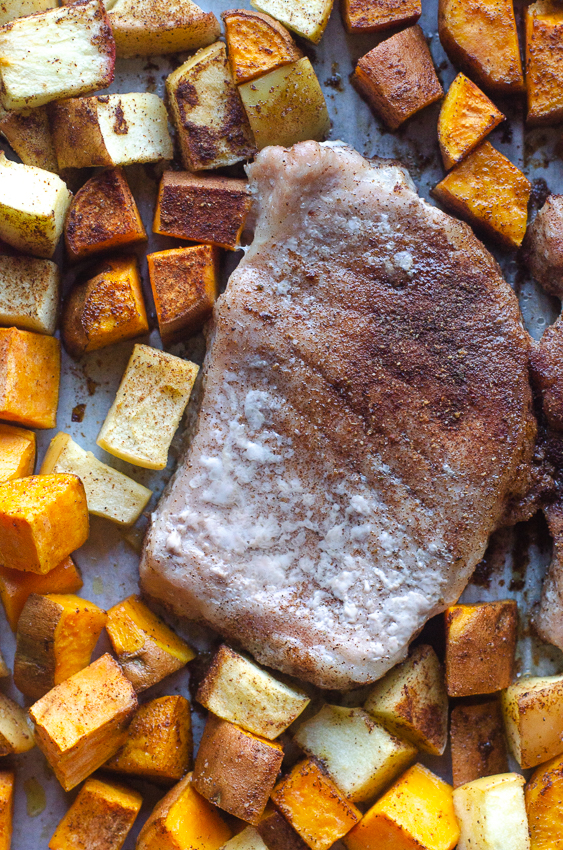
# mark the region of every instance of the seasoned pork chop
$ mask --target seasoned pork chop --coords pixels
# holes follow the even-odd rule
[[[141,563],[143,589],[185,615],[205,623],[252,652],[259,661],[326,687],[344,688],[375,680],[404,657],[409,642],[428,619],[459,597],[515,489],[522,486],[535,432],[527,370],[528,345],[515,298],[491,256],[468,227],[419,199],[407,173],[391,163],[371,164],[350,148],[305,142],[288,149],[266,148],[248,170],[258,214],[254,241],[217,304],[205,371],[205,388],[197,429],[188,451],[154,517]]]

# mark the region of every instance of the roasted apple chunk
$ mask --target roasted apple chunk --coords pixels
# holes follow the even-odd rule
[[[455,812],[461,828],[458,850],[472,850],[477,847],[486,850],[503,850],[508,847],[512,850],[529,850],[530,846],[523,789],[525,778],[513,772],[499,775],[478,779],[456,789],[453,793]]]
[[[222,13],[225,26],[228,55],[233,77],[236,84],[247,82],[301,58],[302,54],[288,31],[277,21],[268,15],[243,9],[236,9]]]
[[[61,276],[57,265],[50,260],[21,256],[0,255],[0,325],[17,327],[21,329],[51,335],[55,334],[58,310]]]
[[[79,572],[72,558],[68,557],[47,574],[43,575],[0,567],[0,596],[8,622],[11,628],[15,633],[20,615],[27,600],[32,593],[41,594],[74,594],[82,588],[83,582]]]
[[[34,470],[36,454],[36,438],[33,431],[6,424],[0,424],[0,484],[16,479],[32,475]]]
[[[506,732],[511,751],[522,768],[532,768],[563,752],[563,675],[549,677],[534,677],[521,679],[506,689],[502,695],[503,710]]]
[[[56,0],[3,0],[0,4],[0,26],[22,17],[44,11],[56,7]]]
[[[116,43],[116,50],[119,57],[145,56],[166,54],[198,49],[214,42],[220,35],[219,22],[213,13],[204,11],[191,0],[177,0],[173,6],[164,5],[157,0],[110,0],[107,4],[108,16]]]
[[[444,166],[447,171],[480,144],[483,140],[505,117],[482,91],[461,72],[453,81],[442,104],[438,122],[438,137]]]
[[[0,756],[25,753],[35,746],[33,731],[26,711],[19,705],[4,694],[0,692]]]
[[[47,107],[42,106],[30,109],[8,111],[0,120],[0,132],[6,139],[12,148],[25,165],[34,166],[54,173],[58,173],[58,164],[50,130]]]
[[[559,122],[563,116],[563,10],[558,3],[547,0],[540,0],[525,7],[526,58],[526,84],[528,104],[528,123],[533,124],[549,124]]]
[[[251,4],[258,10],[271,16],[299,35],[316,44],[320,41],[329,19],[332,10],[333,0],[251,0]]]
[[[347,30],[353,34],[366,32],[374,32],[398,26],[404,26],[416,23],[420,17],[422,9],[420,0],[342,0],[342,15]]]

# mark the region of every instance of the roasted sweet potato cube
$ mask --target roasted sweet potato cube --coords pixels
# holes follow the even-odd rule
[[[521,679],[506,689],[502,694],[502,703],[505,727],[510,748],[519,765],[524,769],[534,767],[563,752],[563,675],[548,677],[533,677]]]
[[[508,772],[507,750],[500,704],[497,699],[490,699],[480,703],[455,705],[451,713],[451,724],[450,728],[453,781],[454,788],[482,777]]]
[[[438,121],[438,136],[444,167],[448,170],[460,161],[482,141],[505,117],[482,91],[461,72],[451,84],[442,105]]]
[[[393,130],[417,112],[440,99],[444,94],[436,74],[430,53],[421,28],[416,24],[383,41],[358,61],[354,77],[356,84],[369,103],[389,128]]]
[[[141,831],[136,846],[136,850],[179,850],[179,848],[193,848],[199,850],[219,850],[231,836],[231,831],[222,819],[217,809],[197,793],[192,782],[192,774],[188,775],[169,791],[152,812]]]
[[[55,427],[58,402],[60,374],[60,342],[52,337],[12,328],[5,329],[0,328],[0,418],[33,428],[46,429]]]
[[[213,715],[209,714],[196,759],[193,778],[194,786],[202,796],[229,813],[251,824],[256,824],[261,818],[278,775],[283,758],[283,750],[280,744],[259,737]]]
[[[311,850],[326,850],[348,833],[361,820],[361,812],[346,798],[329,777],[325,775],[313,760],[308,759],[297,764],[290,773],[276,785],[271,796],[274,803]]]
[[[342,15],[346,28],[350,33],[375,32],[398,26],[404,26],[416,23],[421,16],[421,0],[342,0]]]
[[[233,77],[236,84],[246,82],[300,58],[302,54],[287,29],[269,15],[243,9],[225,11],[222,15],[224,21],[229,60]]]
[[[452,850],[458,842],[459,829],[454,812],[451,786],[444,782],[421,764],[416,764],[405,773],[375,804],[364,816],[359,824],[345,837],[344,842],[348,850],[372,850],[376,848],[400,850]]]
[[[142,292],[141,280],[136,257],[129,256],[109,259],[98,266],[94,277],[74,287],[65,304],[62,317],[62,335],[66,349],[75,357],[147,333],[149,328]]]
[[[43,575],[0,567],[0,596],[8,622],[15,633],[20,615],[29,596],[33,593],[39,594],[58,593],[70,594],[75,593],[82,588],[83,582],[79,572],[72,558],[67,557],[47,574]]]
[[[563,807],[561,803],[563,796],[563,756],[558,756],[537,768],[530,779],[525,789],[525,800],[530,836],[531,850],[558,850],[557,846],[563,833]]]
[[[67,215],[64,232],[66,249],[70,260],[76,261],[97,253],[140,242],[146,241],[146,233],[136,204],[122,169],[114,168],[105,170],[91,177],[74,197]]]
[[[470,4],[462,0],[439,0],[439,34],[441,42],[452,62],[476,81],[485,90],[503,94],[522,92],[525,87],[516,25],[512,0],[475,0]]]
[[[307,846],[303,840],[284,817],[270,803],[267,807],[255,828],[262,839],[268,850],[307,850]]]
[[[531,184],[523,173],[486,140],[456,166],[434,189],[432,194],[442,203],[473,225],[483,230],[502,244],[505,248],[514,249],[521,245],[526,231],[528,203],[531,191]]]
[[[528,123],[533,124],[547,124],[559,122],[563,116],[563,10],[560,5],[552,0],[540,0],[525,7],[526,56],[526,84],[528,104]]]
[[[518,623],[518,605],[512,599],[497,602],[472,605],[454,605],[445,612],[446,636],[446,683],[449,696],[456,697],[493,693],[509,686],[512,680]]]
[[[96,605],[73,594],[52,594],[43,596],[35,593],[28,597],[18,622],[16,651],[14,662],[14,682],[20,691],[33,699],[37,700],[53,687],[89,665],[92,653],[107,619],[107,614]]]
[[[23,570],[43,574],[50,572],[65,558],[87,540],[89,531],[88,516],[84,487],[78,476],[63,474],[45,476],[33,476],[8,482],[0,486],[0,555],[2,567]]]
[[[74,850],[79,847],[88,848],[103,848],[103,850],[121,850],[127,836],[139,812],[142,802],[142,796],[137,792],[124,786],[91,778],[84,783],[75,800],[59,824],[49,844],[49,850]]]
[[[182,778],[189,768],[192,757],[192,736],[190,706],[188,700],[181,696],[165,696],[155,699],[140,707],[131,724],[125,744],[105,766],[104,769],[145,778],[150,780],[167,784],[175,782]]]
[[[56,686],[30,708],[29,712],[35,724],[36,740],[62,786],[67,791],[72,789],[107,761],[125,742],[129,724],[138,707],[135,691],[118,664],[109,654],[105,654],[86,668]]]
[[[0,772],[0,850],[10,850],[11,846],[12,834],[13,812],[15,777],[14,772],[5,770]]]
[[[4,694],[0,692],[0,756],[25,753],[33,748],[35,744],[32,727],[27,712],[19,705]]]
[[[6,112],[0,120],[0,132],[7,140],[10,145],[25,165],[34,166],[58,174],[58,165],[50,130],[47,110],[45,105],[34,109],[28,109]]]
[[[36,454],[36,438],[34,432],[14,426],[4,424],[0,424],[0,484],[16,479],[32,475],[34,470]]]
[[[217,250],[207,244],[163,251],[147,255],[151,286],[157,314],[160,335],[165,345],[199,332],[211,314],[218,294],[217,263]]]

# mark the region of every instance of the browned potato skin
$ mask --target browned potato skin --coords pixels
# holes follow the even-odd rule
[[[279,772],[283,758],[283,751],[279,745],[248,733],[230,723],[209,714],[196,759],[193,777],[194,787],[206,799],[238,818],[254,825],[260,821]]]
[[[374,32],[383,30],[393,27],[411,25],[417,22],[420,17],[422,9],[420,0],[342,0],[341,4],[344,23],[349,33]]]
[[[308,847],[302,839],[285,818],[275,809],[275,808],[268,806],[261,819],[255,827],[263,841],[269,850],[308,850]]]
[[[540,284],[551,294],[559,298],[563,298],[563,195],[550,195],[532,223],[528,227],[523,245],[523,255],[531,273]]]
[[[498,700],[490,699],[479,703],[457,705],[452,709],[450,726],[453,782],[455,788],[482,777],[505,773],[509,770],[501,707]]]
[[[36,594],[31,594],[24,607],[18,623],[18,641],[14,664],[14,682],[20,691],[36,701],[54,686],[55,662],[54,647],[55,633],[61,614],[61,607],[46,597]]]
[[[53,141],[60,169],[96,166],[111,166],[112,162],[107,151],[98,122],[94,98],[82,97],[84,98],[70,98],[49,104],[48,109]],[[101,102],[104,96],[100,96]]]

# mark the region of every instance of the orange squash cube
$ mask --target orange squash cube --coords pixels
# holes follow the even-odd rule
[[[168,250],[147,255],[150,281],[157,314],[160,334],[165,346],[183,337],[188,337],[200,331],[203,325],[211,314],[218,294],[217,261],[217,250],[207,244],[190,247]]]
[[[552,0],[540,0],[525,7],[526,58],[526,84],[528,104],[528,122],[535,125],[557,123],[563,116],[563,10],[560,5]]]
[[[560,755],[542,765],[534,772],[525,789],[525,799],[531,845],[531,850],[558,850],[563,832],[563,756]]]
[[[359,824],[345,837],[344,842],[348,850],[453,850],[459,840],[460,832],[453,806],[453,789],[422,765],[416,764],[405,773],[375,804],[364,816]]]
[[[33,428],[48,429],[55,427],[58,402],[60,375],[60,342],[53,337],[14,328],[0,329],[0,418]]]
[[[309,759],[297,764],[288,776],[276,785],[271,796],[273,801],[295,830],[312,850],[326,850],[348,833],[361,819],[361,812],[347,800],[330,778],[325,775],[313,760]]]
[[[349,33],[376,32],[398,26],[404,26],[416,23],[421,16],[421,0],[343,0],[342,7],[343,20]]]
[[[460,161],[484,139],[505,117],[485,94],[471,81],[460,72],[451,84],[442,105],[438,121],[438,137],[445,169],[448,170]]]
[[[263,13],[241,9],[222,12],[225,29],[229,61],[234,81],[237,85],[246,82],[299,59],[303,54],[295,44],[288,30],[272,17]]]
[[[11,846],[12,834],[13,811],[15,776],[13,771],[0,771],[0,850],[10,850]]]
[[[48,573],[73,551],[77,549],[87,540],[89,532],[88,512],[84,488],[78,476],[60,473],[55,475],[33,476],[8,482],[0,486],[0,554],[2,567],[42,574]]]
[[[33,593],[39,594],[56,593],[72,594],[80,590],[84,583],[72,558],[67,557],[47,574],[43,575],[0,567],[0,599],[10,626],[15,633],[20,615],[29,596]]]
[[[510,250],[521,246],[526,230],[528,205],[532,185],[523,173],[486,140],[456,166],[434,189],[432,193],[439,201],[473,225],[482,229]]]
[[[34,432],[18,427],[0,423],[0,484],[16,479],[32,475],[34,470],[36,455],[36,438]]]

